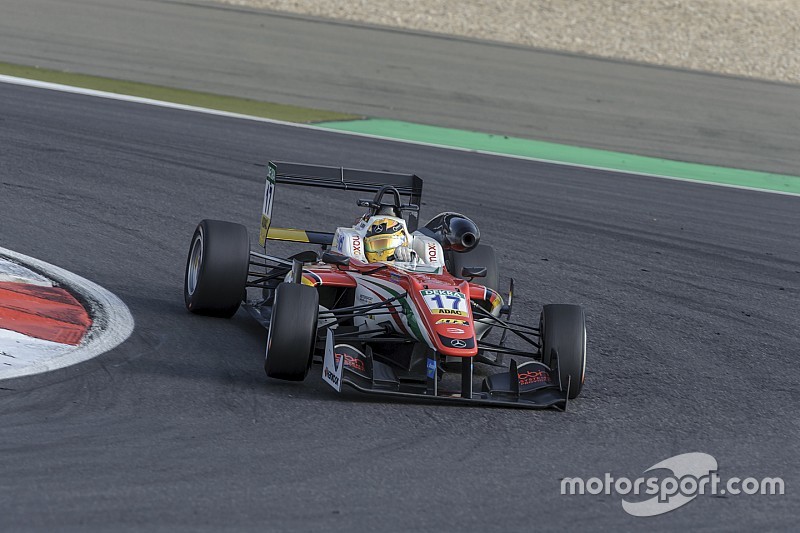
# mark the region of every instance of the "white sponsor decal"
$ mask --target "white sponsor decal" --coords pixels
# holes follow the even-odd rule
[[[429,263],[433,263],[438,262],[438,251],[437,244],[432,242],[427,242],[427,254]]]
[[[333,338],[333,332],[328,328],[326,338],[326,344],[323,365],[322,378],[338,392],[341,392],[341,384],[344,362],[344,358],[340,358],[338,366],[335,360]]]
[[[467,304],[465,295],[461,292],[448,290],[427,289],[421,291],[424,301],[433,314],[450,314],[462,316],[467,316]]]
[[[421,291],[422,296],[437,295],[447,297],[462,298],[460,299],[466,298],[464,294],[458,291],[438,289],[426,289]]]

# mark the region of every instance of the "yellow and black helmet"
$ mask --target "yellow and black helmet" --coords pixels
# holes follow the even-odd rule
[[[379,219],[375,219],[367,231],[364,242],[365,253],[367,261],[371,263],[391,260],[397,247],[407,245],[407,239],[405,230],[401,222],[390,218],[383,218]]]

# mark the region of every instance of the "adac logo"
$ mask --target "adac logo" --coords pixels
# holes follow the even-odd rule
[[[460,310],[454,309],[445,309],[441,308],[439,309],[433,309],[431,310],[433,314],[444,314],[449,315],[466,316],[466,312]]]

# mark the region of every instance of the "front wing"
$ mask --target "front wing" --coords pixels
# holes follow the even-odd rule
[[[439,366],[437,361],[428,359],[425,377],[413,377],[398,375],[392,367],[372,357],[372,351],[367,347],[366,354],[347,344],[335,345],[332,330],[327,330],[326,344],[322,373],[323,380],[339,392],[344,384],[362,393],[399,398],[444,403],[507,407],[533,409],[544,409],[551,408],[565,411],[568,403],[569,383],[563,385],[559,382],[557,366],[552,369],[539,362],[531,361],[518,365],[512,360],[509,371],[495,374],[485,378],[480,391],[472,391],[471,385],[458,391],[440,390],[439,385]],[[472,380],[472,361],[465,357],[462,364],[462,375],[468,371],[467,379]]]

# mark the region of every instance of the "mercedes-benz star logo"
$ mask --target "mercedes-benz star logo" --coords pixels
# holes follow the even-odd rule
[[[457,348],[465,348],[467,344],[464,340],[458,339],[452,339],[450,342],[451,346]]]

